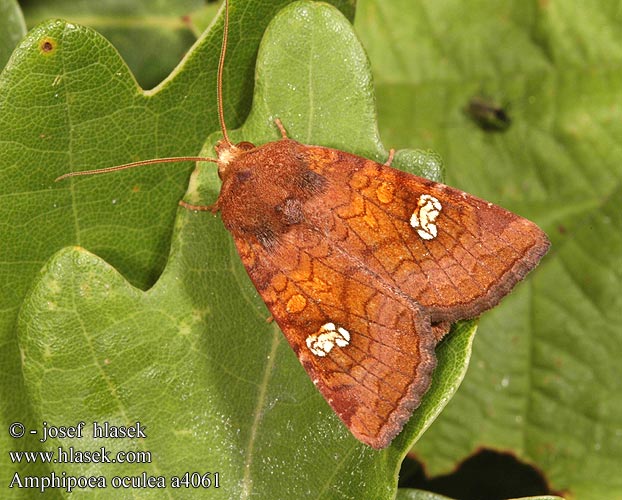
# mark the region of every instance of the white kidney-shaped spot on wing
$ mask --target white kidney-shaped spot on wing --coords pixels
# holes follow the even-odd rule
[[[438,232],[436,224],[434,223],[439,214],[442,209],[442,205],[438,199],[428,194],[422,194],[419,198],[417,206],[410,218],[410,225],[417,230],[417,232],[422,239],[427,240],[432,240],[437,236]]]
[[[336,325],[332,322],[328,322],[321,326],[317,333],[309,335],[306,340],[307,346],[312,353],[319,357],[324,357],[336,346],[342,348],[349,345],[350,337],[350,333],[344,328]]]

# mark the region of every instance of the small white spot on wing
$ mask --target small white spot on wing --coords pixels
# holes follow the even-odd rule
[[[335,346],[342,348],[350,344],[350,333],[343,327],[338,327],[332,322],[328,322],[321,326],[317,333],[309,335],[306,340],[306,345],[313,354],[319,357],[324,357],[330,353]]]
[[[410,218],[410,224],[417,232],[420,237],[425,240],[432,240],[437,236],[438,232],[437,226],[434,222],[442,210],[442,206],[439,200],[433,196],[428,194],[422,194],[419,198],[417,206]]]

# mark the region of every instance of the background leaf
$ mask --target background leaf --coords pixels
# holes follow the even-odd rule
[[[449,497],[421,490],[407,489],[399,489],[395,500],[450,500]]]
[[[169,74],[204,30],[209,27],[219,7],[219,3],[202,0],[134,0],[130,2],[123,0],[101,0],[96,2],[69,0],[24,0],[22,4],[28,25],[31,28],[48,19],[59,18],[96,30],[107,38],[120,53],[139,83],[144,88],[153,88]],[[254,12],[262,11],[267,13],[286,5],[288,0],[279,0],[263,7],[258,0],[245,1],[251,20]],[[251,40],[265,28],[265,18],[254,25],[243,23],[244,33],[250,34],[248,47],[257,47]],[[348,17],[353,18],[355,0],[335,0],[329,3],[337,4]]]
[[[16,0],[0,0],[0,68],[3,68],[17,44],[26,32],[26,28],[22,14]]]
[[[399,489],[395,500],[450,500],[449,497],[421,490],[409,489]],[[561,497],[545,495],[544,496],[522,497],[520,500],[561,500]],[[518,498],[513,500],[518,500]]]
[[[539,223],[553,240],[552,250],[527,285],[522,285],[496,309],[483,316],[471,366],[462,388],[414,451],[432,475],[451,471],[458,462],[481,446],[514,451],[521,459],[540,467],[555,490],[564,490],[578,498],[622,498],[621,458],[622,454],[622,372],[618,359],[622,351],[620,304],[622,249],[620,245],[619,199],[622,158],[619,117],[622,101],[620,90],[622,39],[618,27],[620,16],[617,2],[496,2],[485,0],[471,2],[447,1],[398,2],[362,1],[357,12],[357,28],[370,55],[378,96],[380,129],[385,143],[398,147],[408,143],[438,151],[448,166],[448,183],[498,203]],[[513,121],[507,132],[492,134],[481,130],[463,113],[468,100],[481,94],[505,105]]]
[[[195,41],[198,35],[194,30],[188,19],[189,15],[198,10],[204,5],[204,0],[161,0],[157,2],[142,0],[127,1],[107,0],[94,2],[69,0],[30,0],[23,3],[25,17],[30,28],[48,19],[59,18],[96,30],[108,39],[117,49],[143,88],[152,88],[167,76]]]

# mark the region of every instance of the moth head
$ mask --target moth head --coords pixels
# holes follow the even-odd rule
[[[231,169],[228,166],[246,152],[255,149],[256,145],[245,141],[234,144],[225,139],[220,140],[215,147],[217,155],[218,173],[221,180],[224,180],[229,174]]]

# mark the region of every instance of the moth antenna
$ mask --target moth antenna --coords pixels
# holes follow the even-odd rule
[[[158,158],[138,161],[116,166],[104,168],[82,171],[72,172],[64,174],[56,178],[55,183],[70,177],[94,175],[109,173],[141,166],[162,163],[169,163],[191,161],[198,162],[200,161],[217,163],[216,159],[205,157],[184,156],[178,157]]]
[[[230,148],[232,145],[228,135],[224,118],[223,101],[223,72],[228,40],[229,16],[229,1],[225,0],[225,17],[222,42],[218,66],[217,77],[217,97],[218,113],[221,131],[223,135],[223,139]]]

